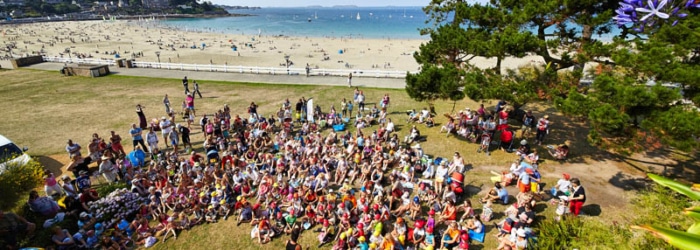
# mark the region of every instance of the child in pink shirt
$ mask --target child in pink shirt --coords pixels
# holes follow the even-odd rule
[[[61,195],[63,195],[63,192],[61,188],[58,184],[54,175],[54,174],[47,170],[43,178],[44,178],[45,185],[44,188],[47,196],[51,196],[56,194],[60,196]]]

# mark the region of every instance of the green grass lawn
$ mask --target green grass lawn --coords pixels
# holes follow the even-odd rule
[[[20,145],[28,146],[32,155],[42,156],[63,155],[67,138],[83,145],[84,153],[91,134],[98,133],[105,138],[113,129],[128,141],[128,130],[131,123],[139,123],[135,111],[135,104],[145,105],[145,114],[149,119],[164,116],[163,96],[168,93],[172,105],[178,109],[184,99],[182,86],[179,80],[117,76],[113,75],[99,78],[65,77],[56,72],[27,70],[0,71],[0,77],[7,79],[1,83],[0,104],[4,109],[0,132]],[[259,113],[269,116],[280,107],[285,98],[289,98],[293,105],[300,97],[313,98],[326,112],[332,104],[339,108],[342,98],[353,99],[353,89],[345,87],[285,85],[202,81],[200,85],[205,98],[195,100],[198,116],[205,113],[210,114],[228,104],[232,110],[232,114],[245,114],[247,106],[254,100],[259,106]],[[472,200],[478,212],[482,206],[477,202],[476,193],[490,188],[489,170],[500,171],[508,167],[515,155],[495,150],[491,156],[476,153],[477,145],[455,137],[438,133],[441,124],[447,122],[442,113],[451,112],[454,102],[437,101],[435,105],[437,126],[432,128],[417,125],[428,141],[420,142],[427,155],[450,157],[454,151],[460,152],[474,169],[466,173],[465,182],[471,186]],[[155,245],[157,249],[281,249],[287,237],[277,239],[265,246],[259,246],[249,238],[250,226],[246,225],[236,226],[233,219],[215,224],[199,226],[189,231],[181,233],[177,240],[170,239],[164,244]],[[379,101],[384,94],[391,95],[390,116],[395,123],[400,138],[408,134],[411,124],[407,124],[405,111],[409,109],[420,110],[428,104],[411,100],[403,90],[364,88],[368,107]],[[496,248],[495,230],[489,223],[487,228],[489,232],[483,245],[486,250]],[[317,244],[315,233],[308,232],[303,234],[300,243],[313,249]],[[467,99],[456,103],[456,109],[478,108],[478,102]],[[192,137],[194,145],[200,150],[203,137],[195,125]],[[553,214],[553,209],[541,206],[540,215],[547,217]],[[502,216],[503,206],[495,205],[496,214]],[[378,129],[377,125],[367,128],[367,132]],[[547,179],[550,184],[555,179]],[[487,107],[494,106],[486,102]],[[126,141],[125,148],[130,149]],[[498,216],[493,220],[500,221]]]

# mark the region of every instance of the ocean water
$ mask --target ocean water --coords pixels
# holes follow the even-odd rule
[[[308,8],[265,8],[254,10],[230,10],[231,13],[244,14],[249,14],[253,16],[209,18],[174,19],[164,20],[161,24],[168,27],[191,31],[204,31],[228,34],[263,35],[278,35],[308,37],[342,37],[365,38],[394,39],[429,39],[429,36],[420,36],[419,29],[429,27],[433,24],[425,24],[428,17],[420,7],[358,7],[334,8],[310,7]],[[613,25],[611,33],[600,36],[595,34],[594,38],[606,41],[611,41],[613,36],[620,33],[619,29]],[[580,30],[580,26],[572,28]],[[553,26],[547,32],[553,31]]]
[[[427,17],[420,7],[373,7],[343,8],[317,8],[266,8],[255,10],[230,10],[231,13],[250,14],[254,16],[233,17],[181,19],[171,19],[161,22],[165,26],[188,30],[212,31],[216,33],[257,35],[259,31],[263,35],[274,35],[320,37],[337,37],[413,39],[428,39],[428,37],[419,35],[419,29],[429,27],[425,22]]]

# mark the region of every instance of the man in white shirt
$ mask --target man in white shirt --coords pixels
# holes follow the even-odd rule
[[[172,130],[172,123],[164,116],[162,116],[160,121],[159,126],[161,129],[163,139],[166,143],[166,148],[168,148],[168,136]]]
[[[419,120],[420,123],[424,122],[428,117],[429,119],[430,113],[427,108],[424,107],[421,111],[420,113]]]

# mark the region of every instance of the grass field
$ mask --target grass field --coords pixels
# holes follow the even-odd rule
[[[184,98],[182,86],[179,80],[114,76],[98,78],[66,77],[54,72],[27,70],[0,71],[0,77],[8,80],[1,82],[0,103],[4,109],[0,132],[20,145],[29,146],[31,155],[55,158],[65,154],[65,143],[69,138],[82,145],[84,153],[91,133],[97,133],[106,138],[112,129],[128,141],[128,131],[131,123],[139,123],[134,106],[141,103],[148,119],[165,115],[162,99],[165,94],[169,94],[172,105],[178,109]],[[259,105],[259,113],[268,116],[280,107],[285,98],[289,98],[293,105],[300,97],[313,98],[325,111],[333,104],[339,107],[342,98],[352,99],[353,89],[345,87],[286,85],[219,82],[199,82],[204,98],[195,100],[198,116],[205,113],[210,114],[228,104],[232,109],[232,114],[245,114],[247,106],[253,101]],[[427,140],[421,144],[427,154],[449,158],[455,150],[460,152],[473,169],[466,174],[465,181],[476,209],[480,211],[481,205],[476,202],[475,194],[490,188],[489,171],[505,169],[516,156],[500,151],[494,151],[491,156],[475,153],[478,146],[453,136],[438,133],[440,125],[433,128],[417,125]],[[164,244],[157,244],[157,249],[281,249],[287,238],[278,239],[262,247],[251,241],[249,237],[250,227],[246,225],[236,226],[233,219],[215,224],[197,227],[180,235],[177,240],[170,239]],[[400,138],[408,134],[411,124],[407,124],[405,111],[409,109],[420,110],[428,104],[411,100],[403,90],[393,90],[364,88],[368,107],[379,101],[384,94],[391,95],[390,116],[396,124]],[[551,135],[551,143],[562,143],[564,138],[571,139],[581,155],[597,153],[585,143],[585,134],[575,130],[564,130],[561,126],[580,126],[569,122],[558,116],[553,116],[555,130],[560,125],[562,135]],[[485,244],[476,243],[473,249],[491,249],[496,248],[495,229],[487,223],[488,233]],[[438,125],[447,121],[441,114],[451,111],[454,103],[438,101],[436,107]],[[306,247],[317,248],[316,233],[303,233],[300,243]],[[478,102],[467,99],[456,103],[456,109],[477,108]],[[541,219],[553,215],[553,209],[541,204],[537,208]],[[197,125],[192,136],[194,146],[201,148],[202,137]],[[543,166],[543,170],[553,172],[560,163],[547,160]],[[503,206],[495,205],[496,221],[502,217]],[[556,115],[549,109],[532,107],[536,113],[547,112],[551,115]],[[552,184],[557,179],[550,176],[544,180]],[[486,107],[492,107],[494,103],[486,102]],[[124,142],[125,148],[130,150],[129,143]],[[376,124],[367,130],[377,130]]]

